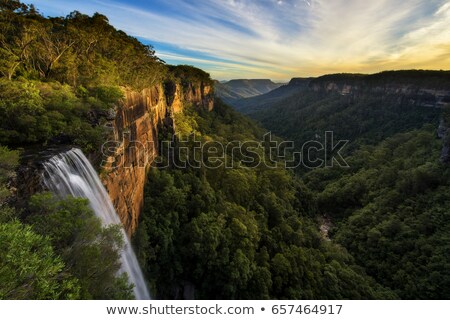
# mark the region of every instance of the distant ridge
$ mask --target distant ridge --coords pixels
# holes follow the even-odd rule
[[[418,70],[401,70],[397,71],[385,71],[373,74],[355,74],[349,73],[329,74],[314,78],[292,78],[289,83],[262,95],[230,101],[229,104],[242,113],[249,114],[263,110],[279,104],[286,99],[293,99],[296,97],[300,100],[302,94],[307,91],[329,93],[333,92],[343,95],[357,95],[371,92],[401,94],[408,96],[414,100],[420,101],[424,105],[439,107],[448,104],[450,83],[450,71]],[[428,99],[430,103],[422,102]]]
[[[279,87],[284,84],[279,83],[275,83],[269,79],[234,79],[227,82],[223,82],[215,81],[215,90],[216,96],[220,98],[225,102],[229,104],[233,105],[233,102],[240,99],[247,98],[264,94]]]
[[[291,79],[289,83],[281,86],[271,91],[264,94],[248,98],[241,99],[233,101],[230,103],[234,108],[243,113],[249,113],[254,112],[260,109],[264,109],[266,105],[270,105],[276,102],[294,95],[303,90],[307,90],[312,80],[316,78],[303,78],[297,77]]]

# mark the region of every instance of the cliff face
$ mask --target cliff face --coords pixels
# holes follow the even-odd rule
[[[171,128],[173,124],[173,114],[179,112],[188,104],[192,104],[198,107],[213,110],[213,88],[209,85],[202,83],[191,83],[183,85],[171,83],[164,84],[145,89],[140,92],[125,90],[125,100],[115,109],[115,117],[109,124],[112,129],[111,140],[105,144],[103,149],[104,159],[102,163],[101,179],[108,192],[116,210],[128,234],[132,234],[136,229],[143,204],[144,188],[147,172],[158,152],[158,133],[161,128]]]
[[[323,76],[312,80],[309,85],[310,89],[316,92],[335,92],[342,95],[359,96],[367,94],[386,95],[394,95],[406,98],[411,104],[424,107],[430,107],[441,108],[450,105],[450,72],[428,71],[405,71],[391,72],[389,71],[371,75],[349,74],[339,74]]]

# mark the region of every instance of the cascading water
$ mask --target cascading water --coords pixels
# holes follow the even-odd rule
[[[109,197],[96,172],[81,150],[74,148],[64,153],[61,153],[53,157],[43,164],[44,168],[43,181],[47,188],[59,196],[64,197],[69,195],[88,199],[91,207],[104,226],[121,223]],[[141,270],[128,238],[123,228],[122,229],[125,245],[121,252],[121,272],[127,272],[130,282],[134,284],[134,294],[137,300],[151,299]]]

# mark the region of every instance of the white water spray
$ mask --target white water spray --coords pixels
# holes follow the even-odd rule
[[[56,155],[43,164],[45,170],[43,180],[46,187],[59,196],[64,197],[69,195],[88,199],[91,207],[104,226],[115,224],[122,224],[105,189],[102,184],[96,172],[81,150],[74,148],[66,152]],[[146,284],[144,278],[136,257],[129,240],[123,228],[122,232],[125,244],[120,256],[121,262],[121,272],[127,272],[130,282],[134,284],[134,294],[137,300],[151,299]]]

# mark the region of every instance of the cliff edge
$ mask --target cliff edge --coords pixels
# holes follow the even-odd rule
[[[140,92],[124,89],[124,99],[116,108],[114,117],[109,124],[111,128],[111,139],[103,145],[103,150],[104,159],[102,163],[101,179],[108,192],[116,210],[129,236],[135,231],[143,205],[144,187],[148,170],[158,154],[158,135],[160,130],[173,128],[174,120],[173,115],[182,111],[185,106],[192,104],[199,108],[204,108],[210,111],[214,108],[213,87],[209,82],[196,82],[182,83],[168,82],[144,89]]]

